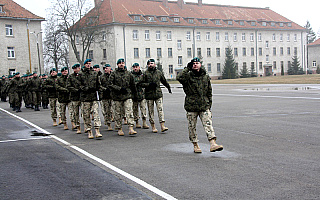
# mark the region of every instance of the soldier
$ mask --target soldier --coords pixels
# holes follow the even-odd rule
[[[105,125],[107,125],[108,129],[108,131],[112,131],[113,130],[111,126],[112,118],[112,102],[111,91],[108,84],[109,78],[111,74],[111,67],[109,64],[105,64],[104,68],[103,66],[104,73],[105,74],[101,75],[101,84],[104,89],[102,91],[100,97],[102,105],[102,113],[104,117]]]
[[[141,114],[142,118],[142,123],[143,121],[142,127],[145,129],[149,129],[149,127],[146,122],[147,113],[146,110],[146,101],[144,93],[144,88],[142,88],[140,84],[143,78],[143,74],[138,63],[134,63],[132,67],[132,73],[134,77],[135,83],[137,89],[137,93],[136,98],[133,99],[133,108],[134,120],[136,123],[136,128],[141,128],[141,126],[139,123],[139,111],[138,107],[140,107]]]
[[[115,106],[115,127],[118,131],[118,135],[123,136],[124,134],[122,129],[122,125],[123,111],[125,114],[125,116],[128,122],[129,128],[129,135],[134,135],[138,133],[133,129],[134,124],[133,115],[132,105],[133,105],[132,99],[136,96],[136,88],[134,82],[134,78],[132,74],[126,70],[124,59],[118,59],[117,64],[118,68],[110,75],[109,82],[109,86],[112,91],[112,96]]]
[[[89,140],[94,138],[91,128],[92,124],[91,123],[90,115],[92,111],[92,113],[94,120],[94,126],[96,134],[95,135],[96,138],[101,138],[102,136],[100,132],[101,123],[99,115],[99,106],[97,102],[97,92],[100,88],[101,86],[100,79],[97,72],[93,71],[91,67],[91,59],[87,59],[84,63],[84,67],[80,74],[79,78],[80,82],[80,100],[82,104],[82,108],[83,118],[85,124],[86,130],[84,131],[88,132],[88,136]]]
[[[25,81],[20,77],[20,73],[18,72],[16,72],[13,79],[12,80],[9,84],[9,88],[13,88],[14,92],[14,103],[15,111],[17,112],[21,112],[21,111],[22,93],[26,84],[25,85]]]
[[[7,83],[6,79],[7,78],[3,75],[0,81],[0,86],[1,100],[3,102],[8,102],[6,101],[7,95],[5,91],[6,81]]]
[[[67,87],[70,92],[70,97],[71,103],[69,108],[72,126],[72,129],[77,129],[77,134],[81,134],[80,122],[80,118],[79,113],[81,103],[80,100],[80,88],[79,73],[81,69],[80,66],[80,64],[76,64],[72,66],[74,73],[70,74],[67,83]]]
[[[161,131],[164,132],[168,130],[168,128],[164,126],[165,120],[164,121],[163,102],[163,96],[162,91],[160,87],[160,83],[162,83],[168,90],[170,94],[171,92],[172,94],[171,89],[169,84],[165,78],[162,72],[156,68],[156,64],[154,59],[150,59],[146,62],[148,67],[143,76],[143,80],[142,81],[141,86],[145,88],[145,97],[147,101],[148,110],[149,114],[149,120],[151,124],[152,130],[153,133],[157,133],[158,131],[155,126],[154,115],[154,103],[156,103],[157,113],[158,111],[158,116],[161,127]]]
[[[37,74],[37,72],[33,72],[31,79],[29,79],[29,90],[31,91],[32,95],[32,101],[34,106],[34,110],[36,111],[40,111],[39,107],[41,103],[41,81]]]
[[[14,102],[14,88],[12,87],[8,87],[11,85],[13,77],[13,75],[9,75],[8,77],[9,79],[6,83],[5,89],[5,93],[7,93],[9,98],[9,99],[10,108],[14,108],[13,109],[14,112],[16,108],[15,109]]]
[[[211,111],[212,101],[212,89],[211,85],[210,78],[207,74],[205,68],[201,67],[200,59],[196,57],[197,58],[192,59],[188,65],[182,72],[180,76],[176,79],[183,85],[183,89],[186,95],[184,107],[187,113],[189,136],[190,141],[194,144],[194,153],[200,153],[202,152],[198,144],[198,140],[196,130],[197,119],[198,115],[201,120],[206,133],[208,139],[210,143],[210,152],[220,151],[223,150],[223,145],[216,145],[216,138],[212,124],[212,115]]]
[[[50,76],[44,81],[43,88],[47,90],[48,92],[49,101],[51,113],[51,117],[53,121],[53,126],[57,126],[58,125],[56,120],[58,115],[57,110],[58,98],[58,94],[56,88],[57,74],[57,70],[56,68],[52,68],[50,71]]]
[[[56,83],[56,87],[58,94],[58,100],[60,109],[60,114],[62,122],[64,125],[64,130],[68,130],[66,114],[66,110],[67,106],[69,109],[70,97],[70,93],[68,89],[67,88],[68,70],[68,68],[67,67],[63,67],[61,70],[61,76],[57,79]]]
[[[43,85],[46,80],[49,77],[45,74],[43,74],[41,80],[41,89],[42,103],[43,109],[48,109],[49,100],[48,96],[48,92],[46,88],[42,87],[45,85]]]

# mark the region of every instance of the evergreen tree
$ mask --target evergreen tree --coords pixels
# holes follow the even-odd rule
[[[233,79],[237,78],[237,74],[236,67],[232,50],[231,46],[229,46],[226,50],[226,57],[224,65],[224,68],[222,74],[222,78],[225,79]]]
[[[162,72],[163,72],[162,64],[159,58],[157,58],[157,62],[156,65],[158,70]]]
[[[291,75],[299,75],[304,74],[304,72],[302,68],[301,66],[300,68],[300,62],[297,56],[295,56],[292,58],[292,62],[291,65],[288,69],[288,74]]]
[[[246,66],[243,66],[243,67],[240,73],[241,74],[240,78],[246,78],[251,76],[249,75],[251,75]]]
[[[309,44],[315,41],[316,39],[316,35],[311,26],[309,21],[307,21],[307,24],[303,27],[307,29],[307,44]]]
[[[251,76],[252,77],[257,77],[257,73],[255,71],[255,67],[253,66],[251,66],[251,72],[250,70],[251,74],[250,72]]]

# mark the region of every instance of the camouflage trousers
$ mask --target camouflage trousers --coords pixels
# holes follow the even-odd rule
[[[21,107],[22,99],[22,92],[14,92],[14,106],[17,107]]]
[[[71,101],[71,103],[69,105],[70,118],[71,122],[74,122],[75,126],[78,127],[80,126],[80,118],[79,114],[80,112],[80,108],[81,102],[79,101]]]
[[[154,102],[156,105],[157,111],[158,113],[159,123],[164,122],[165,122],[164,118],[163,105],[163,98],[158,98],[160,99],[152,100],[147,100],[148,111],[149,115],[149,120],[151,124],[154,124],[155,123],[154,118]]]
[[[104,117],[105,124],[110,124],[112,120],[112,112],[113,114],[112,107],[112,99],[105,99],[101,101],[102,113]]]
[[[124,101],[114,101],[115,115],[114,113],[115,123],[115,128],[118,129],[122,128],[122,120],[123,118],[125,116],[127,120],[129,126],[134,126],[133,113],[133,108],[132,110],[133,104],[133,103],[132,99],[128,99]],[[125,115],[123,116],[123,113]]]
[[[62,123],[67,123],[66,113],[67,111],[67,107],[70,108],[70,104],[72,103],[59,103],[59,107],[61,119]],[[71,113],[69,110],[69,114],[71,120]]]
[[[141,118],[145,120],[147,118],[146,105],[146,100],[144,99],[140,101],[133,101],[133,109],[134,121],[140,120],[139,119],[139,108],[140,106]]]
[[[196,131],[197,118],[199,117],[201,121],[207,136],[208,140],[210,140],[214,138],[216,138],[214,130],[212,124],[212,114],[210,110],[209,109],[203,112],[187,112],[186,116],[187,116],[188,123],[189,139],[192,142],[198,142],[198,139]]]
[[[8,95],[9,99],[9,103],[13,105],[14,107],[14,93],[9,93]]]
[[[101,127],[101,121],[99,115],[99,105],[97,101],[93,101],[91,102],[81,102],[82,112],[84,123],[85,130],[86,132],[91,130],[92,126],[91,121],[91,116],[90,118],[91,112],[94,120],[94,128],[98,128],[97,129]]]
[[[51,117],[53,120],[57,119],[57,116],[61,117],[60,116],[60,110],[59,105],[58,98],[49,98],[49,102],[51,113]]]
[[[32,99],[33,105],[40,105],[41,103],[41,92],[39,92],[33,91],[32,94]]]

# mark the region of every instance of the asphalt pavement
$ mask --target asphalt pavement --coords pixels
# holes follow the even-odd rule
[[[78,134],[70,130],[63,130],[63,126],[53,127],[49,109],[38,112],[23,108],[21,113],[12,112],[7,103],[1,102],[0,107],[38,126],[67,143],[62,142],[50,137],[38,136],[30,136],[33,130],[40,131],[0,110],[0,125],[2,132],[0,136],[1,166],[0,199],[149,199],[163,199],[155,189],[168,194],[168,198],[187,199],[320,199],[320,127],[319,123],[320,85],[213,85],[213,122],[218,144],[224,145],[224,151],[209,153],[209,144],[200,122],[196,125],[203,154],[194,154],[192,144],[188,141],[187,121],[183,107],[184,95],[181,85],[173,85],[172,95],[163,89],[165,118],[169,131],[165,133],[152,133],[150,129],[137,129],[137,136],[128,136],[128,128],[124,126],[125,136],[119,137],[116,131],[107,131],[106,125],[101,128],[102,140],[88,140],[86,134]],[[160,130],[160,124],[156,123],[158,130]],[[126,172],[130,177],[118,171]],[[93,155],[88,157],[83,152]]]

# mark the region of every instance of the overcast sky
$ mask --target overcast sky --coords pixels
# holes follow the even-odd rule
[[[320,2],[313,0],[294,1],[290,0],[270,0],[266,1],[262,0],[240,0],[242,1],[236,0],[203,0],[203,3],[212,4],[233,5],[237,6],[258,7],[268,7],[272,10],[278,13],[292,21],[304,27],[308,19],[315,33],[317,33],[320,29],[319,9]],[[25,8],[33,13],[42,17],[46,17],[46,8],[50,7],[49,0],[13,0]],[[187,2],[197,2],[197,0],[184,0]]]

